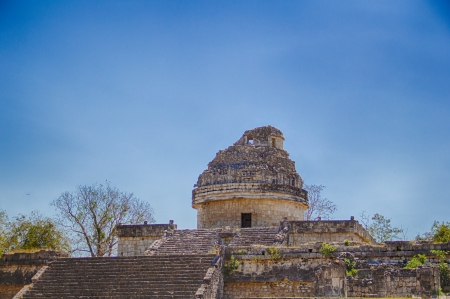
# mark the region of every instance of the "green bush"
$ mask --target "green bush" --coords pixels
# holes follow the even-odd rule
[[[435,255],[439,258],[440,262],[439,261],[438,268],[440,273],[440,277],[441,285],[444,286],[449,286],[450,284],[450,270],[449,265],[445,262],[446,256],[449,252],[448,251],[438,250],[431,250],[431,253]]]
[[[427,258],[424,254],[420,254],[413,256],[413,258],[409,261],[408,262],[404,268],[405,269],[413,269],[418,267],[424,264]]]
[[[230,261],[225,264],[225,267],[228,272],[230,272],[234,270],[238,269],[240,263],[236,260],[234,255],[231,255],[230,260]]]
[[[351,276],[355,278],[357,278],[357,276],[358,270],[354,267],[356,266],[356,262],[351,260],[347,258],[344,258],[344,261],[346,265],[346,276]]]
[[[333,246],[327,243],[322,243],[320,251],[323,255],[328,256],[332,254],[332,253],[336,251],[336,247]]]
[[[450,222],[443,222],[441,223],[437,221],[436,220],[433,224],[432,229],[432,240],[436,243],[446,243],[450,241]]]

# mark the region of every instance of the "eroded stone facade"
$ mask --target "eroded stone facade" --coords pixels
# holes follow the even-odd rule
[[[219,228],[224,226],[237,227],[241,227],[242,213],[246,213],[251,214],[251,227],[271,227],[278,226],[281,219],[285,217],[294,220],[303,220],[304,207],[290,201],[284,201],[262,198],[258,199],[238,198],[234,198],[226,200],[207,202],[197,207],[198,215],[197,217],[198,221],[197,225],[199,229],[210,228]]]

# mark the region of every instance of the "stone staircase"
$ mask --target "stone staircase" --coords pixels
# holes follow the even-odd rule
[[[232,246],[241,246],[260,245],[271,246],[276,244],[277,236],[281,228],[273,227],[266,227],[264,228],[243,228],[239,230],[230,244]]]
[[[164,238],[157,247],[152,249],[151,255],[170,255],[174,254],[178,255],[193,254],[211,254],[215,253],[215,245],[219,244],[218,230],[200,230],[174,230],[170,236]]]
[[[77,298],[178,298],[194,298],[197,291],[204,282],[204,278],[214,259],[214,255],[204,254],[202,255],[179,255],[102,258],[66,258],[55,261],[49,267],[41,276],[20,298],[26,299],[45,298],[51,299],[62,298],[68,299]]]

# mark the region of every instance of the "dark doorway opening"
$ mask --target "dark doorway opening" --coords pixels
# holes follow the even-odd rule
[[[250,228],[251,226],[251,213],[242,213],[241,216],[241,228]]]

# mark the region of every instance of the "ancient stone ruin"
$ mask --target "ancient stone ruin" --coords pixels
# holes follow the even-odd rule
[[[449,286],[441,285],[437,265],[438,261],[430,250],[450,250],[450,244],[418,244],[400,241],[377,244],[370,234],[352,217],[348,220],[316,221],[304,221],[303,215],[308,206],[307,192],[302,189],[303,182],[283,146],[284,137],[280,130],[270,126],[247,130],[238,141],[226,149],[219,151],[206,170],[200,175],[192,193],[192,207],[198,211],[197,229],[179,229],[173,220],[166,224],[119,225],[118,230],[119,242],[117,258],[86,258],[48,257],[40,261],[35,257],[13,257],[5,255],[0,263],[0,299],[9,298],[20,289],[14,298],[262,298],[349,297],[408,297],[414,296],[430,298]],[[415,269],[403,269],[409,259],[419,253],[427,256],[428,263]]]
[[[303,220],[304,212],[308,207],[306,191],[302,189],[303,181],[296,171],[294,161],[289,159],[289,155],[283,148],[284,137],[280,130],[270,126],[248,130],[236,143],[224,150],[219,151],[214,159],[209,163],[207,168],[199,177],[192,194],[192,205],[198,212],[197,221],[199,229],[209,228],[219,228],[224,226],[237,227],[271,227],[278,226],[280,221],[285,217],[291,220]]]

